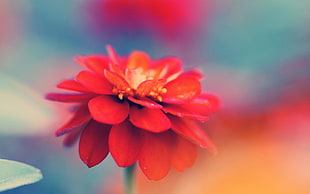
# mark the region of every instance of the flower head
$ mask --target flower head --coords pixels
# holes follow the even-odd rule
[[[208,119],[207,115],[217,110],[219,106],[219,101],[215,96],[201,92],[201,86],[199,80],[203,76],[197,71],[183,71],[181,61],[176,58],[169,57],[157,60],[151,60],[147,54],[139,51],[134,51],[127,57],[119,57],[112,48],[107,46],[108,56],[103,55],[81,56],[77,57],[76,61],[88,70],[79,71],[74,80],[66,80],[59,83],[56,87],[76,92],[74,93],[53,93],[47,94],[46,99],[69,103],[77,103],[78,105],[71,120],[55,132],[57,136],[65,135],[64,145],[72,145],[79,137],[79,151],[80,157],[87,166],[91,167],[101,163],[110,152],[118,166],[127,167],[137,162],[144,173],[150,179],[157,180],[166,176],[171,167],[181,172],[187,167],[192,166],[197,156],[198,147],[207,148],[210,152],[215,153],[216,149],[214,145],[197,122],[203,122]]]

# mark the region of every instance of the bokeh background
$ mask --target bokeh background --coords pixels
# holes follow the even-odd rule
[[[138,170],[138,193],[149,194],[167,193],[176,194],[188,193],[231,194],[265,193],[278,194],[310,194],[310,4],[309,0],[263,0],[259,1],[229,0],[79,0],[66,1],[0,0],[0,158],[15,160],[33,165],[42,171],[44,178],[40,182],[4,192],[9,194],[18,193],[55,193],[82,194],[86,193],[105,194],[122,193],[122,170],[115,165],[111,157],[92,169],[88,169],[79,159],[76,145],[68,150],[62,146],[61,139],[54,136],[54,130],[70,117],[67,111],[68,106],[44,100],[44,94],[56,91],[55,86],[61,80],[70,78],[81,68],[72,61],[76,55],[84,55],[96,53],[106,53],[105,46],[110,43],[122,56],[134,50],[143,50],[155,58],[171,55],[176,56],[183,60],[185,68],[199,68],[205,76],[203,83],[204,90],[219,95],[223,107],[204,124],[207,132],[218,147],[219,154],[213,157],[203,149],[195,166],[182,173],[172,171],[165,179],[156,182],[147,180]]]

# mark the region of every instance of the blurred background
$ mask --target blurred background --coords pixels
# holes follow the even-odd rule
[[[68,105],[46,101],[43,96],[48,92],[56,92],[55,85],[61,80],[71,78],[81,68],[72,61],[76,55],[84,55],[98,53],[106,53],[105,46],[110,43],[120,55],[126,55],[135,50],[145,51],[155,58],[171,55],[176,56],[183,60],[185,68],[199,68],[205,76],[202,84],[205,91],[217,94],[222,102],[222,109],[211,117],[204,125],[207,132],[218,147],[219,154],[213,157],[203,149],[195,166],[182,173],[171,171],[165,179],[156,182],[148,180],[138,171],[138,193],[149,194],[167,193],[176,194],[190,193],[229,194],[267,193],[276,194],[310,193],[310,11],[310,1],[306,0],[266,0],[256,1],[234,0],[94,0],[50,1],[34,1],[0,0],[0,158],[15,160],[29,164],[41,169],[44,178],[40,182],[4,192],[8,193],[61,193],[76,194],[93,193],[97,194],[122,193],[122,170],[116,166],[110,156],[101,164],[91,169],[87,168],[78,157],[77,146],[66,150],[62,145],[62,138],[54,137],[54,131],[71,116],[67,112]]]

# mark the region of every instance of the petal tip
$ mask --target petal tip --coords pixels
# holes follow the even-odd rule
[[[89,168],[91,168],[97,165],[98,164],[85,163],[87,162],[83,161],[87,166]]]
[[[206,144],[204,145],[200,145],[201,148],[204,148],[213,155],[216,156],[218,153],[217,147],[213,144]]]
[[[89,168],[91,168],[95,166],[96,166],[102,162],[100,161],[101,162],[95,161],[90,160],[92,159],[82,159],[83,163]]]
[[[63,135],[65,133],[61,133],[57,131],[53,134],[57,137],[59,137]]]

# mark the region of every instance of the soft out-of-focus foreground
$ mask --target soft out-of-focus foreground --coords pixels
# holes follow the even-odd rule
[[[205,76],[203,83],[204,90],[217,94],[221,98],[222,104],[221,110],[212,116],[204,125],[207,132],[218,147],[219,155],[213,156],[202,149],[198,160],[194,166],[183,173],[171,171],[167,177],[160,181],[148,181],[140,171],[137,175],[137,185],[138,193],[148,194],[167,193],[175,194],[190,193],[204,194],[281,193],[310,193],[310,12],[310,2],[306,0],[295,1],[285,0],[280,1],[204,0],[179,1],[175,0],[136,0],[130,1],[120,0],[24,1],[0,0],[0,158],[15,160],[29,164],[41,169],[44,178],[40,182],[4,192],[5,193],[67,193],[71,194],[98,193],[122,193],[122,170],[116,166],[110,157],[97,167],[89,169],[79,160],[76,146],[68,150],[62,146],[61,139],[54,136],[54,131],[66,120],[70,117],[66,105],[49,102],[43,99],[46,92],[56,91],[55,84],[75,74],[81,68],[71,59],[80,54],[106,53],[105,45],[110,44],[122,55],[136,49],[147,52],[154,58],[169,55],[177,56],[183,60],[185,68],[200,68]]]

